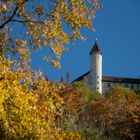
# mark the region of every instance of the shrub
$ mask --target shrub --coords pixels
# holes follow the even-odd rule
[[[97,127],[104,130],[104,134],[109,137],[114,137],[122,139],[139,139],[138,131],[140,130],[140,101],[135,94],[135,93],[129,90],[120,88],[117,87],[110,91],[110,94],[105,98],[93,104],[92,112],[91,112],[93,117],[92,119]]]

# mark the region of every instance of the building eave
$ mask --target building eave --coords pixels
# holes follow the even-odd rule
[[[84,77],[85,76],[89,74],[91,72],[89,71],[84,74],[80,76],[71,82],[73,83],[73,82],[82,80]]]
[[[127,83],[140,84],[140,79],[138,78],[134,78],[122,77],[108,76],[103,76],[102,79],[103,82],[108,82],[121,83]],[[76,81],[79,81],[85,79],[83,78],[91,72],[89,71],[79,77],[72,81],[72,83]]]
[[[123,83],[127,83],[140,84],[140,79],[138,78],[133,78],[123,77],[119,77],[107,76],[103,76],[102,79],[103,82],[112,82]]]

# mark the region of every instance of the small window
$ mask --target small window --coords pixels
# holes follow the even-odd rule
[[[134,89],[134,85],[132,83],[131,88],[132,89]]]
[[[128,87],[128,84],[126,82],[125,86]]]
[[[111,86],[110,83],[107,83],[107,87],[110,87]]]
[[[107,87],[107,83],[104,83],[103,86],[106,87]]]

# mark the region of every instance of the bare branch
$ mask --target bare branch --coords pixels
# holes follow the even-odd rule
[[[18,6],[16,6],[13,13],[9,18],[7,21],[5,21],[1,26],[0,24],[0,29],[1,29],[12,20],[14,16],[15,16],[18,9]]]
[[[45,24],[45,23],[41,21],[29,20],[18,20],[15,19],[11,20],[11,22],[15,22],[26,23],[30,22],[40,24]]]

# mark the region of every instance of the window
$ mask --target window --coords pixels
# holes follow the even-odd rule
[[[134,85],[132,83],[131,85],[131,89],[134,89]]]
[[[102,86],[107,87],[107,83],[106,82],[102,84],[104,85]]]
[[[111,86],[110,83],[107,83],[107,87],[110,87]]]
[[[137,89],[139,89],[139,84],[137,84]]]
[[[128,84],[126,82],[125,86],[128,87]]]

